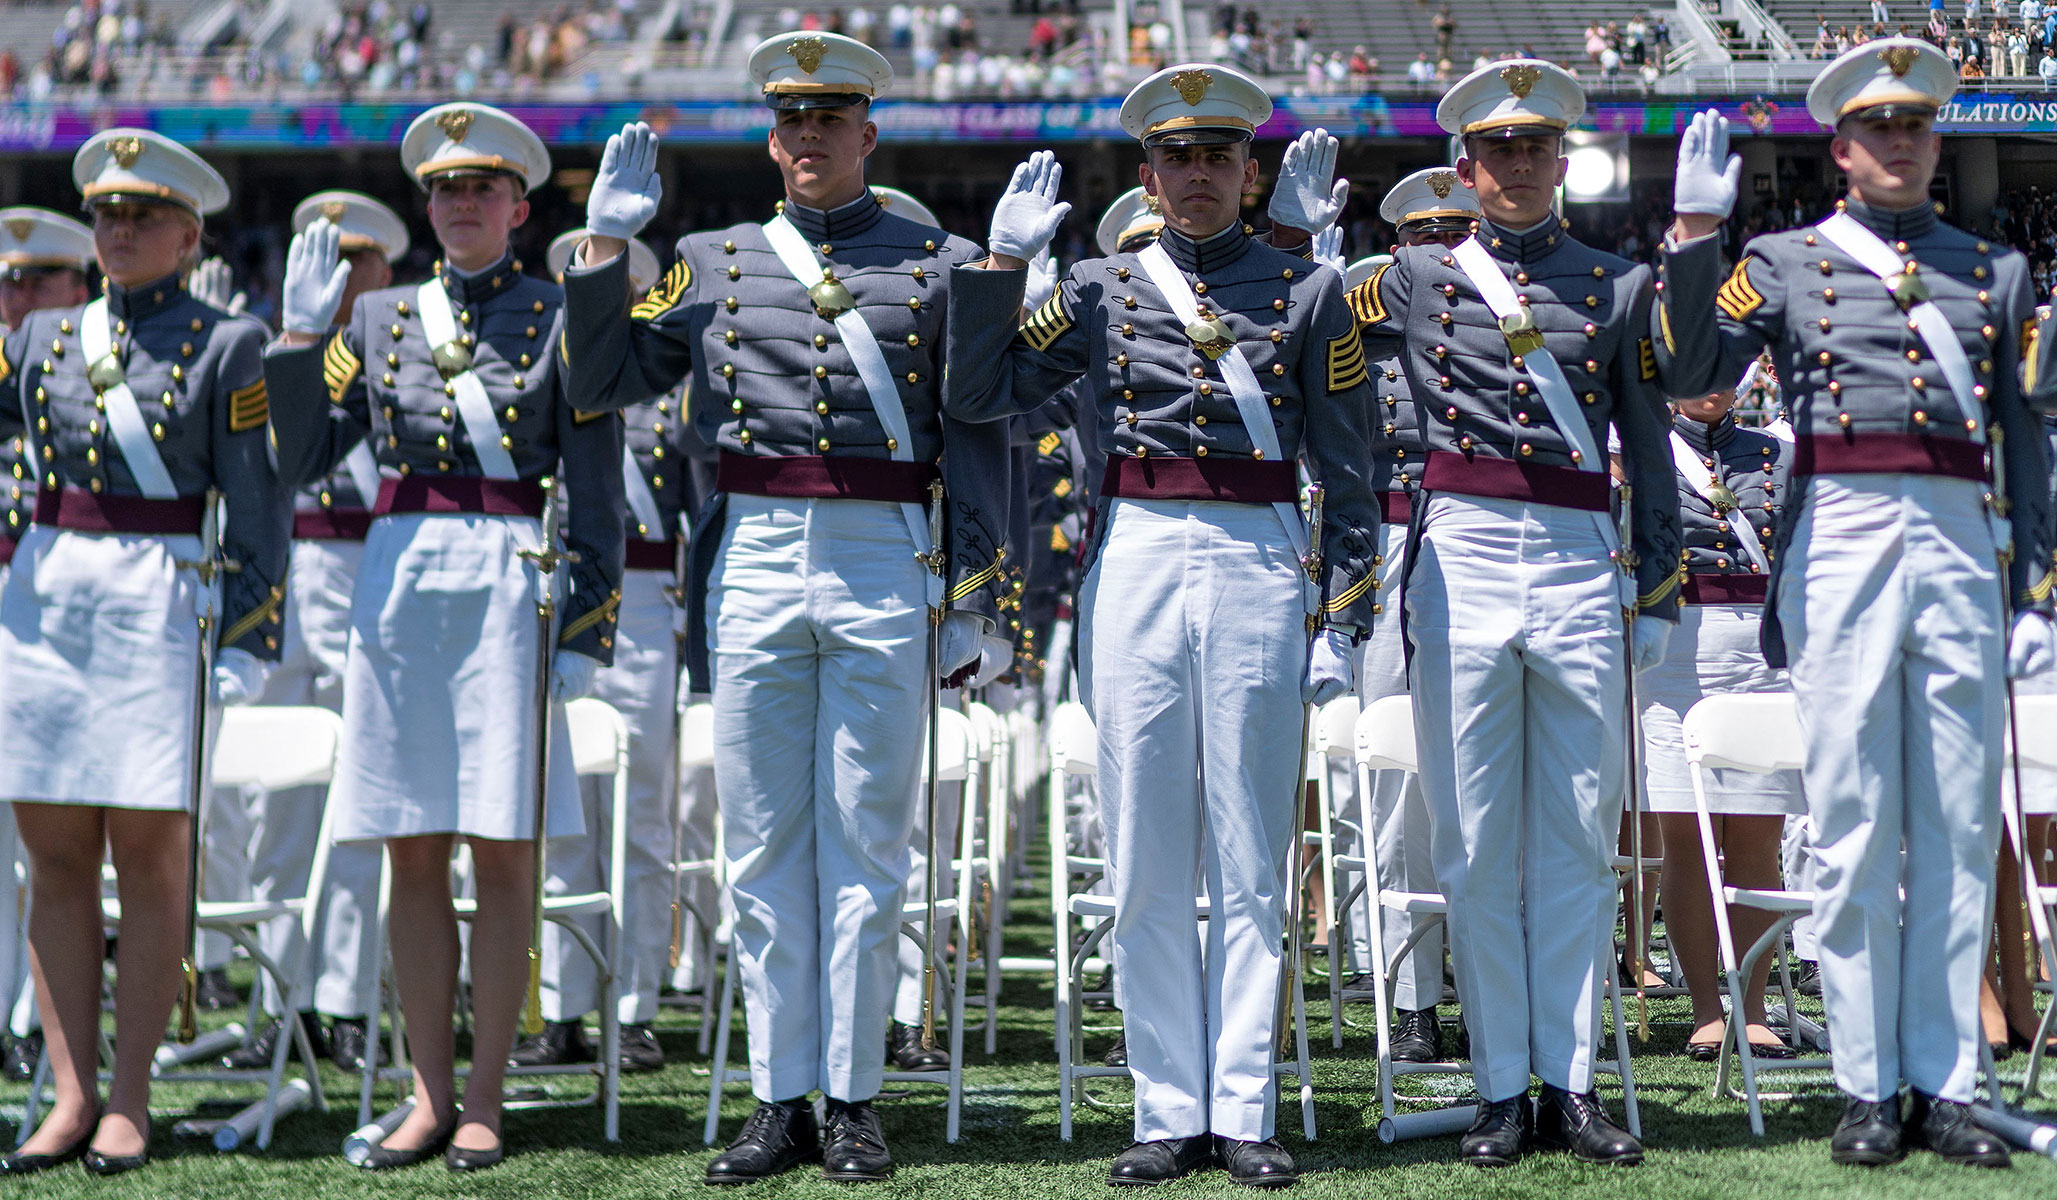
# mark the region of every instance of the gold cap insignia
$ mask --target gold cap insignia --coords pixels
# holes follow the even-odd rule
[[[1904,77],[1912,68],[1918,58],[1918,52],[1914,47],[1901,45],[1889,47],[1880,51],[1878,55],[1896,78]]]
[[[455,109],[439,115],[434,123],[453,142],[462,143],[475,118],[475,114],[469,110]]]
[[[822,39],[815,37],[796,38],[788,47],[786,52],[793,58],[804,73],[812,74],[818,69],[827,50],[827,45]]]
[[[330,201],[323,204],[321,210],[322,216],[332,223],[340,223],[347,210],[346,205],[340,201]]]
[[[5,227],[14,240],[21,242],[25,242],[33,231],[35,223],[32,219],[24,218],[15,218],[5,221]]]
[[[1213,80],[1211,74],[1203,70],[1184,70],[1176,73],[1171,77],[1171,82],[1183,101],[1190,106],[1196,106],[1202,100]]]
[[[1509,90],[1517,99],[1526,99],[1541,76],[1541,71],[1536,67],[1524,65],[1504,67],[1499,73],[1501,79],[1506,83]]]
[[[1438,199],[1446,199],[1459,182],[1458,176],[1453,171],[1438,171],[1429,175],[1426,182]]]
[[[120,167],[126,170],[132,168],[143,152],[144,144],[141,138],[130,136],[113,139],[109,144],[110,151]]]

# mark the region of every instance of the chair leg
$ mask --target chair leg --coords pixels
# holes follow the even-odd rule
[[[724,972],[721,1002],[718,1009],[719,1017],[715,1032],[715,1044],[711,1063],[707,1110],[703,1133],[704,1145],[716,1145],[722,1095],[725,1084],[731,1032],[735,1003],[736,978],[739,973],[733,960]]]
[[[1603,964],[1603,977],[1610,981],[1607,989],[1612,1003],[1616,1048],[1616,1064],[1623,1087],[1625,1116],[1629,1132],[1638,1138],[1642,1136],[1639,1106],[1634,1080],[1626,1015],[1620,987],[1616,983],[1611,961]]]

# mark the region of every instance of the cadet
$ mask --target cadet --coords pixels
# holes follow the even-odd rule
[[[1098,726],[1100,798],[1115,899],[1113,950],[1123,989],[1128,1065],[1136,1081],[1135,1143],[1114,1160],[1110,1184],[1157,1184],[1218,1161],[1238,1183],[1279,1187],[1297,1178],[1293,1158],[1274,1138],[1273,1046],[1287,898],[1286,862],[1294,853],[1306,700],[1324,700],[1349,688],[1352,645],[1371,624],[1378,514],[1368,475],[1369,379],[1337,274],[1252,239],[1238,205],[1258,173],[1248,142],[1273,109],[1258,84],[1225,66],[1188,63],[1152,74],[1123,101],[1121,123],[1145,148],[1139,180],[1160,205],[1166,226],[1150,248],[1074,265],[1053,297],[1014,331],[1024,278],[1012,233],[1061,218],[1053,178],[1019,178],[998,208],[989,270],[955,273],[948,404],[970,417],[989,419],[1086,379],[1107,461],[1100,497],[1099,543],[1081,592],[1081,690]],[[1316,546],[1297,507],[1296,460],[1327,492]],[[1203,871],[1212,917],[1198,923],[1193,883]]]
[[[538,830],[558,837],[580,829],[575,778],[561,711],[551,721],[547,787],[540,787],[539,706],[582,696],[612,652],[623,548],[620,420],[573,412],[563,389],[559,288],[523,273],[508,240],[529,213],[524,195],[549,178],[549,156],[539,139],[516,119],[485,105],[452,103],[427,110],[404,133],[400,159],[422,188],[444,257],[428,282],[362,294],[347,326],[330,334],[351,269],[338,261],[341,230],[320,220],[293,240],[284,289],[284,334],[264,363],[282,408],[274,424],[281,461],[303,478],[323,474],[368,434],[382,474],[353,599],[343,713],[346,730],[335,791],[337,840],[384,840],[392,878],[389,939],[414,1061],[414,1111],[362,1165],[381,1170],[444,1154],[452,1171],[488,1167],[502,1159],[501,1083],[526,985]],[[475,1049],[460,1118],[454,1086],[452,1020],[460,948],[450,894],[450,853],[461,835],[472,852],[478,909],[468,940]],[[567,558],[546,578],[523,555],[537,552],[547,496],[538,481],[554,474],[564,485]],[[542,586],[562,591],[554,649],[538,626]]]
[[[1755,238],[1718,294],[1719,354],[1680,353],[1706,377],[1734,378],[1769,344],[1793,424],[1798,516],[1781,537],[1763,628],[1767,659],[1790,670],[1808,755],[1803,777],[1817,868],[1815,909],[1824,999],[1833,1022],[1837,1084],[1851,1099],[1829,1143],[1835,1162],[1870,1165],[1898,1160],[1906,1146],[1928,1146],[1950,1160],[1997,1167],[2009,1161],[2004,1142],[1973,1125],[1968,1108],[1980,1067],[1979,985],[1993,900],[2005,680],[2046,670],[2051,661],[2049,459],[2035,410],[2057,407],[2037,327],[2026,259],[1939,221],[1928,193],[1941,150],[1934,115],[1956,90],[1950,60],[1925,42],[1879,39],[1837,58],[1808,89],[1809,114],[1834,132],[1828,151],[1849,182],[1848,196],[1824,222]],[[1898,1093],[1903,1079],[1913,1091],[1904,1138]]]
[[[247,703],[277,657],[290,528],[290,502],[268,462],[261,327],[189,298],[178,268],[200,241],[202,215],[225,207],[229,190],[217,171],[186,149],[152,132],[117,128],[94,135],[76,155],[72,174],[89,207],[106,296],[84,306],[31,313],[0,350],[0,376],[11,396],[0,408],[0,437],[13,437],[33,413],[24,455],[40,479],[36,513],[0,595],[0,714],[0,795],[12,799],[32,879],[30,942],[56,1100],[33,1135],[0,1163],[0,1173],[30,1173],[81,1157],[99,1175],[131,1170],[148,1161],[151,1062],[180,985],[186,930],[196,705]],[[114,1079],[104,1106],[97,1091],[103,948],[100,869],[104,853],[112,859],[124,919],[116,962]],[[212,577],[220,647],[208,694],[195,694],[198,619]],[[238,568],[218,574],[200,564],[212,492],[224,506],[219,554]]]
[[[883,56],[843,36],[794,32],[768,38],[751,53],[748,72],[774,114],[767,149],[784,177],[786,201],[769,221],[681,238],[670,273],[625,315],[623,246],[656,212],[656,139],[640,124],[609,140],[588,206],[590,236],[566,277],[571,381],[581,408],[619,408],[663,393],[690,375],[695,427],[720,452],[716,495],[694,535],[692,610],[704,615],[707,647],[688,637],[696,675],[712,649],[717,784],[735,915],[733,965],[742,972],[756,1113],[706,1172],[709,1183],[749,1183],[822,1155],[830,1179],[878,1180],[893,1168],[871,1101],[880,1085],[911,832],[921,791],[922,714],[936,685],[923,649],[936,613],[943,673],[972,664],[996,618],[992,586],[1006,519],[1005,435],[952,426],[938,412],[949,268],[977,254],[971,245],[886,211],[863,183],[864,161],[877,142],[868,107],[892,75]],[[818,1088],[828,1102],[824,1146],[805,1096]],[[926,510],[940,457],[946,512]],[[945,546],[931,547],[931,522],[941,522]]]
[[[1563,178],[1562,133],[1584,113],[1585,97],[1569,73],[1542,61],[1510,60],[1468,74],[1439,103],[1438,122],[1464,142],[1455,171],[1483,209],[1476,234],[1455,247],[1409,246],[1349,295],[1374,359],[1393,339],[1418,410],[1426,461],[1418,478],[1405,596],[1422,791],[1431,817],[1434,875],[1446,897],[1452,960],[1482,1105],[1459,1150],[1465,1160],[1488,1166],[1515,1162],[1534,1136],[1596,1163],[1639,1163],[1643,1149],[1608,1116],[1593,1087],[1603,960],[1609,959],[1617,893],[1610,852],[1622,795],[1628,640],[1638,665],[1656,661],[1677,610],[1680,543],[1662,400],[1656,389],[1661,332],[1649,270],[1575,241],[1552,212],[1554,186]],[[1633,494],[1631,540],[1623,546],[1612,515],[1605,449],[1608,425],[1618,428]],[[1717,275],[1718,249],[1710,237],[1673,259],[1671,270]],[[1680,163],[1681,204],[1704,177]],[[1709,190],[1734,192],[1717,159]],[[1532,1074],[1544,1082],[1539,1112],[1527,1100]]]

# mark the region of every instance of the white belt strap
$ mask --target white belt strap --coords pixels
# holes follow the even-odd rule
[[[870,400],[876,416],[890,441],[889,454],[895,461],[914,462],[912,441],[904,404],[877,340],[857,308],[853,307],[832,318],[839,337],[849,355]],[[780,215],[762,226],[771,247],[804,292],[823,282],[825,268],[813,249],[785,216]],[[933,549],[926,514],[919,504],[902,503],[901,510],[917,550],[925,555]],[[939,604],[943,579],[929,575],[930,604]]]
[[[1555,425],[1579,453],[1577,467],[1588,472],[1606,470],[1591,431],[1559,363],[1545,348],[1522,356],[1522,364],[1534,380]],[[1518,317],[1524,310],[1512,285],[1475,235],[1456,246],[1453,251],[1456,262],[1496,318]]]
[[[142,494],[151,499],[176,499],[179,495],[147,426],[131,388],[125,380],[102,392],[110,432]],[[81,346],[89,369],[113,351],[113,339],[107,302],[104,296],[86,305],[80,324]]]
[[[473,368],[447,379],[453,390],[458,412],[483,474],[493,479],[514,480],[520,477],[510,454],[502,444],[502,430],[483,382]],[[439,278],[430,278],[417,289],[418,305],[425,334],[432,350],[458,340],[460,336],[448,293]]]
[[[1944,313],[1930,300],[1924,300],[1907,310],[1920,338],[1940,368],[1962,419],[1972,422],[1967,426],[1972,442],[1983,444],[1986,439],[1983,409],[1974,392],[1974,376],[1964,349]],[[1890,281],[1900,276],[1909,264],[1874,233],[1846,213],[1838,211],[1818,225],[1828,239],[1878,278]]]
[[[1757,536],[1755,528],[1739,508],[1725,508],[1714,499],[1715,478],[1700,456],[1674,429],[1669,438],[1673,461],[1678,471],[1696,491],[1714,507],[1718,517],[1728,522],[1742,552],[1761,573],[1769,574],[1769,566]]]
[[[642,527],[641,536],[646,540],[662,539],[663,535],[661,515],[653,493],[640,468],[633,449],[624,444],[621,461],[621,470],[629,507],[636,520]]]
[[[376,504],[380,487],[380,476],[373,452],[367,440],[360,440],[346,455],[343,464],[346,472],[360,496],[363,506],[368,509]]]
[[[1283,461],[1269,406],[1253,369],[1239,346],[1231,345],[1219,361],[1240,417],[1252,441],[1267,461]],[[1154,243],[1136,256],[1146,273],[1166,299],[1180,323],[1189,326],[1200,320],[1197,298],[1191,286],[1160,244]],[[1297,505],[1285,502],[1274,502],[1294,551],[1304,560],[1309,552],[1307,531]]]

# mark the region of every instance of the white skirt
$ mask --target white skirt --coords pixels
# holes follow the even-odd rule
[[[378,518],[370,530],[354,592],[343,710],[345,734],[335,792],[337,841],[452,833],[495,841],[532,837],[536,772],[533,706],[539,637],[535,572],[517,552],[537,546],[541,527],[534,519],[487,515],[403,514]],[[563,708],[555,705],[551,733],[547,836],[572,836],[584,831]]]
[[[23,534],[0,598],[0,799],[167,811],[187,810],[198,641],[195,612],[198,581],[176,563],[199,557],[198,537],[78,532],[37,525]]]
[[[1692,813],[1696,807],[1683,743],[1682,717],[1694,704],[1709,695],[1779,692],[1791,690],[1785,671],[1766,665],[1757,642],[1763,609],[1755,605],[1684,605],[1661,664],[1635,678],[1642,712],[1646,809],[1653,812]],[[1805,812],[1798,772],[1752,773],[1718,768],[1707,773],[1709,812],[1766,816]]]

